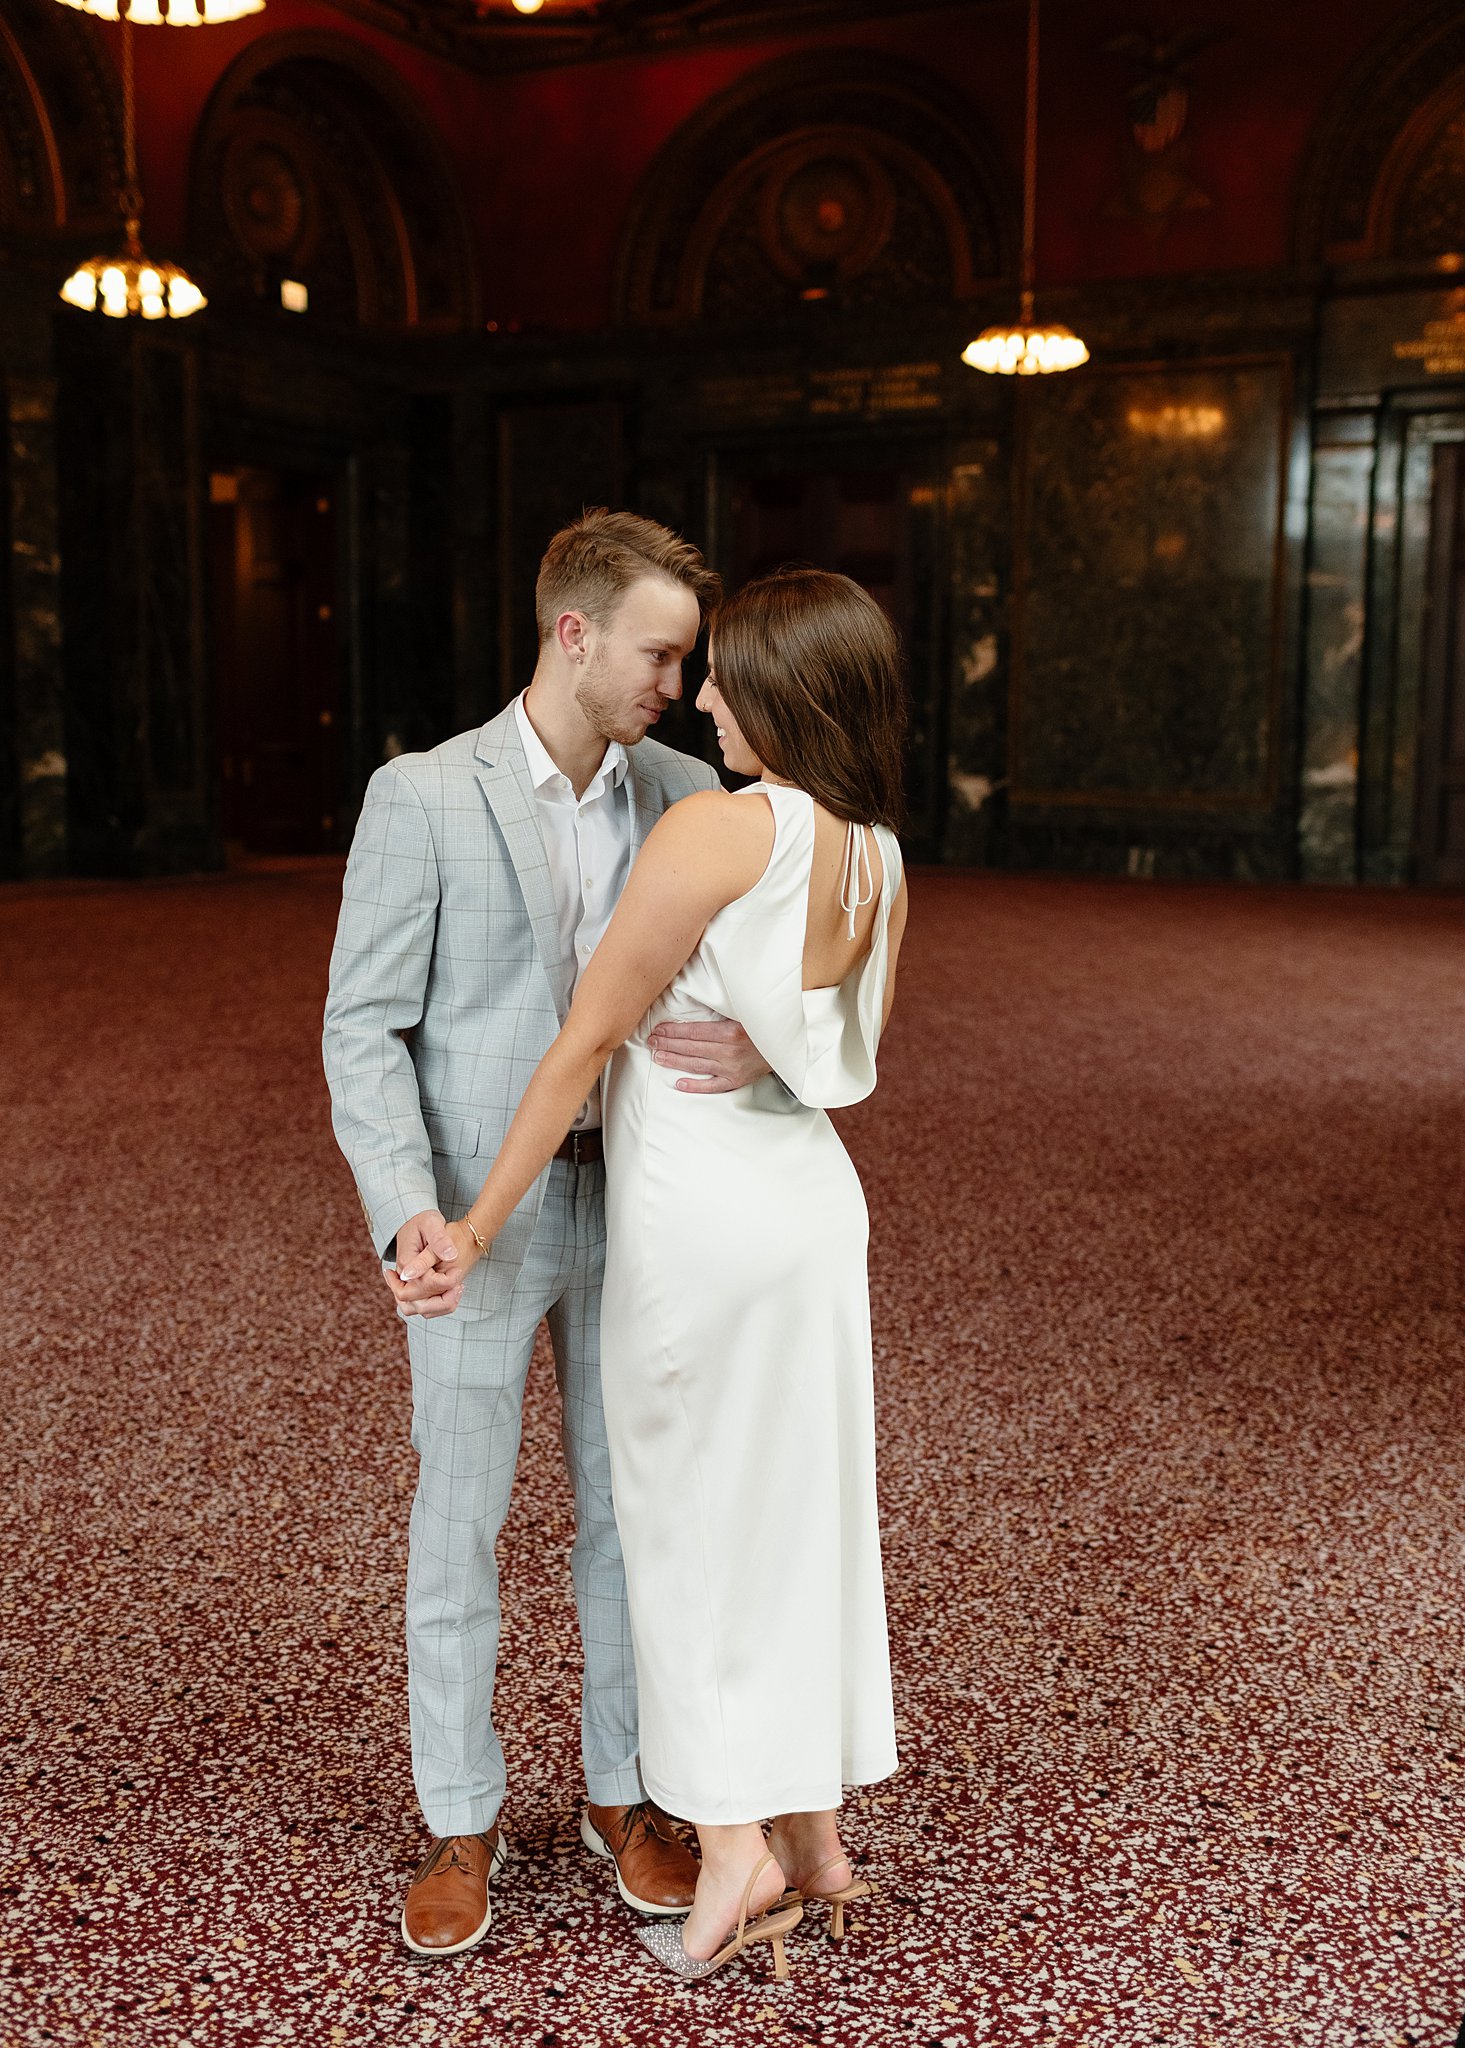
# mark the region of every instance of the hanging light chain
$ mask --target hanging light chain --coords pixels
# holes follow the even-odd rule
[[[135,70],[131,23],[124,19],[120,24],[123,109],[123,189],[119,196],[119,204],[132,236],[139,230],[143,203],[137,158]]]
[[[1021,273],[1021,321],[1024,326],[1032,325],[1035,276],[1035,239],[1039,42],[1039,0],[1029,0],[1027,31],[1024,155],[1024,183]]]
[[[1039,328],[1034,322],[1038,87],[1039,71],[1039,0],[1028,0],[1023,170],[1023,206],[1020,281],[1020,316],[1018,326],[989,326],[962,351],[962,360],[975,369],[999,375],[1033,376],[1074,369],[1088,359],[1089,351],[1081,339],[1060,323],[1050,322]]]

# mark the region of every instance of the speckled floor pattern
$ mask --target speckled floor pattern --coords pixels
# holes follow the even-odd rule
[[[767,2043],[1449,2048],[1465,2007],[1465,1318],[1465,905],[1460,900],[922,876],[882,1094],[845,1121],[871,1196],[886,1552],[904,1769],[848,1811],[848,1834],[881,1890],[844,1947],[801,1933],[786,1987],[745,1963],[693,1989],[656,1976],[576,1832],[576,1659],[551,1378],[539,1360],[504,1563],[507,1616],[501,1696],[513,1851],[486,1946],[454,1963],[418,1964],[396,1942],[401,1884],[422,1845],[408,1774],[400,1610],[411,1471],[404,1351],[329,1133],[315,1040],[338,874],[307,866],[203,883],[12,890],[0,897],[6,1209],[3,1956],[0,2043],[95,2048],[523,2042],[545,2048]]]

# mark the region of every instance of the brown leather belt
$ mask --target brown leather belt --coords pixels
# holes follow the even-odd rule
[[[554,1155],[555,1159],[569,1162],[577,1166],[602,1162],[604,1157],[603,1136],[600,1128],[593,1128],[570,1133]]]

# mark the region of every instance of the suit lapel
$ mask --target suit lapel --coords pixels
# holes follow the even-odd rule
[[[665,807],[664,795],[659,781],[650,770],[638,761],[638,748],[627,748],[627,767],[626,784],[630,797],[631,837],[631,857],[634,862],[647,835],[660,817]]]
[[[475,751],[478,765],[476,771],[513,863],[542,964],[558,1007],[561,970],[559,928],[553,886],[522,743],[512,704],[481,729]]]

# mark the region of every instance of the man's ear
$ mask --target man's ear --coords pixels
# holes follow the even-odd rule
[[[562,651],[571,662],[583,663],[587,657],[589,622],[584,615],[576,611],[566,611],[560,615],[556,622],[556,638]]]

